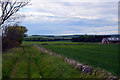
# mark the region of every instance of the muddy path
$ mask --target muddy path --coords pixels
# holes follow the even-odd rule
[[[105,70],[97,70],[92,67],[88,65],[83,64],[79,62],[69,58],[61,55],[59,55],[46,49],[35,44],[32,44],[32,46],[33,46],[39,50],[40,51],[44,53],[46,53],[52,56],[55,56],[59,58],[62,58],[64,61],[65,62],[72,65],[74,67],[78,70],[86,74],[92,75],[93,74],[96,76],[102,73],[103,74],[105,74],[102,76],[105,76],[107,80],[118,80],[118,78],[110,73],[108,72],[103,71]],[[47,45],[48,45],[48,44],[47,43]]]

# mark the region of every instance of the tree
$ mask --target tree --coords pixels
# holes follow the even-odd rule
[[[26,32],[28,31],[26,27],[24,26],[20,26],[16,25],[14,26],[10,26],[6,28],[5,32],[5,36],[3,38],[3,44],[2,42],[3,50],[4,50],[8,48],[11,48],[19,45],[23,43],[22,42],[24,38]]]
[[[11,18],[13,20],[17,19],[17,17],[19,17],[19,16],[14,16],[15,13],[18,12],[19,10],[28,4],[30,0],[0,0],[0,6],[1,6],[1,13],[2,14],[0,18],[0,29],[4,28],[4,26],[1,25],[4,24],[6,20],[6,21],[9,20]],[[14,17],[13,16],[14,16]]]
[[[29,5],[27,4],[31,1],[29,0],[0,0],[0,5],[1,9],[0,14],[1,14],[0,19],[0,30],[2,30],[2,32],[1,31],[0,36],[1,38],[1,33],[2,33],[2,38],[3,44],[2,42],[3,49],[9,47],[7,48],[12,47],[13,47],[17,45],[17,44],[21,44],[23,39],[23,35],[25,32],[23,31],[22,33],[21,29],[23,29],[23,27],[21,28],[17,26],[14,26],[14,22],[13,24],[14,21],[16,25],[19,21],[17,22],[15,21],[22,17],[24,16],[22,15],[16,14],[20,9],[27,5]],[[11,25],[11,23],[13,23],[12,27]],[[6,26],[7,23],[8,25]],[[9,22],[10,24],[8,24]]]

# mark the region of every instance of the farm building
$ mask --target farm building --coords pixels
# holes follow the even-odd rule
[[[105,44],[118,43],[120,43],[120,38],[116,37],[110,37],[106,38],[103,38],[102,43]]]

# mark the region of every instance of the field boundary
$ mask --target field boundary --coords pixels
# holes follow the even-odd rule
[[[31,45],[33,46],[38,49],[38,50],[42,52],[47,53],[52,56],[57,56],[55,57],[61,58],[66,62],[69,64],[73,65],[76,69],[86,74],[92,75],[93,74],[96,76],[100,74],[101,73],[103,73],[105,77],[106,76],[108,77],[105,79],[109,79],[112,80],[110,79],[114,80],[113,79],[117,80],[117,77],[108,72],[106,72],[103,70],[96,70],[90,66],[86,65],[74,60],[64,56],[60,55],[57,54],[46,49],[42,47],[37,46],[39,45],[33,44]],[[48,45],[49,45],[49,44],[48,43]],[[62,44],[61,43],[61,45],[62,45]]]
[[[67,44],[65,43],[59,44],[61,43],[51,44],[47,43],[43,43],[39,45],[86,45],[86,44],[78,44],[80,43],[76,44],[69,44],[71,43]],[[97,44],[93,44],[87,43],[88,46],[89,45],[95,45]],[[104,44],[98,44],[101,45],[106,45]]]

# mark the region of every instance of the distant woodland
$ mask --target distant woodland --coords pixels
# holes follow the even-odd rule
[[[47,35],[33,35],[31,36],[25,37],[25,41],[39,41],[37,42],[41,41],[39,42],[50,41],[66,41],[79,42],[101,42],[103,38],[107,37],[116,36],[118,35],[69,35],[61,36]]]

